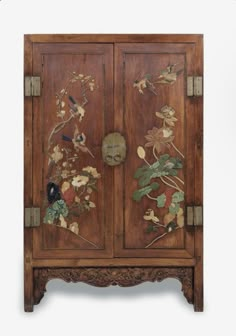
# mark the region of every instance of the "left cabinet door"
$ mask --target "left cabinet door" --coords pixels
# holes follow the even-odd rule
[[[25,98],[32,100],[32,202],[34,207],[40,207],[40,227],[33,229],[33,258],[91,258],[112,257],[113,253],[112,239],[113,189],[113,170],[103,164],[101,149],[102,141],[105,135],[113,130],[113,44],[55,43],[33,43],[32,48],[32,67],[33,75],[41,77],[41,97]]]

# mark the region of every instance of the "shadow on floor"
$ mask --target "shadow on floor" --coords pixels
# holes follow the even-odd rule
[[[48,282],[47,287],[47,291],[45,295],[40,304],[40,307],[43,308],[42,306],[47,304],[48,300],[54,296],[60,296],[78,298],[84,297],[90,298],[94,298],[94,300],[108,300],[116,299],[123,300],[123,299],[127,300],[127,298],[136,300],[142,297],[148,297],[157,299],[166,296],[173,296],[173,300],[176,299],[180,304],[181,306],[185,305],[186,311],[193,311],[193,306],[188,304],[181,290],[182,286],[178,280],[172,279],[165,279],[164,281],[157,283],[156,281],[155,283],[147,282],[136,286],[130,287],[126,287],[112,286],[104,288],[96,287],[91,286],[83,283],[67,283],[61,280],[55,279]]]

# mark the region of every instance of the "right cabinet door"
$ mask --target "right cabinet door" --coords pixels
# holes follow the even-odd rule
[[[124,164],[116,167],[114,172],[115,198],[115,256],[120,257],[192,258],[194,254],[194,233],[186,229],[186,206],[195,203],[195,132],[199,109],[199,98],[187,98],[187,76],[193,75],[202,70],[202,60],[198,60],[199,56],[196,45],[189,43],[148,43],[128,44],[115,44],[115,129],[123,134],[126,140],[127,150],[127,156]]]

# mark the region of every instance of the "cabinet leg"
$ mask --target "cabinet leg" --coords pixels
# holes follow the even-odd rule
[[[201,263],[197,263],[196,267],[195,265],[194,276],[194,311],[197,312],[203,312],[203,274],[202,265]]]
[[[25,266],[25,270],[24,289],[24,308],[25,312],[33,312],[33,306],[34,302],[33,295],[33,270],[31,266],[26,264]]]
[[[204,307],[203,300],[204,302],[203,295],[203,258],[202,237],[202,228],[196,228],[195,234],[196,242],[196,256],[197,254],[196,260],[196,264],[194,268],[194,308],[195,312],[203,312],[203,305]]]
[[[33,288],[33,278],[32,257],[32,229],[27,227],[27,231],[25,228],[24,235],[24,243],[25,247],[24,252],[24,308],[25,312],[33,312],[34,299]]]

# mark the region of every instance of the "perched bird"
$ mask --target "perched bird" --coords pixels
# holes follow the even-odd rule
[[[75,127],[74,136],[75,137],[71,138],[65,135],[62,135],[62,139],[65,141],[72,142],[77,153],[80,149],[83,152],[88,152],[94,159],[94,156],[88,148],[85,143],[86,141],[86,137],[84,133],[80,133],[78,128],[77,125]]]
[[[139,78],[134,81],[133,86],[135,88],[137,88],[140,94],[144,94],[144,90],[146,89],[150,91],[154,94],[157,95],[157,90],[155,85],[153,84],[170,84],[170,85],[174,84],[177,79],[178,75],[183,72],[183,69],[176,69],[178,65],[178,63],[174,63],[176,64],[171,64],[167,65],[165,69],[160,71],[160,73],[158,74],[153,75],[149,73],[147,73],[144,75],[140,76],[140,74],[135,78]]]
[[[157,94],[156,89],[152,82],[150,80],[152,76],[149,74],[147,74],[144,76],[139,80],[135,80],[133,86],[133,87],[138,89],[139,93],[144,94],[144,92],[143,90],[147,88],[149,90],[155,94],[156,96]]]
[[[85,109],[71,96],[69,96],[69,102],[70,100],[69,106],[72,111],[73,111],[74,115],[78,116],[79,117],[79,121],[82,121],[82,117],[83,118],[85,113]]]
[[[175,80],[176,82],[177,77],[183,70],[183,69],[176,71],[174,70],[177,65],[177,63],[175,64],[170,64],[165,68],[167,69],[162,70],[160,75],[157,80],[156,83],[161,84],[174,84]]]

